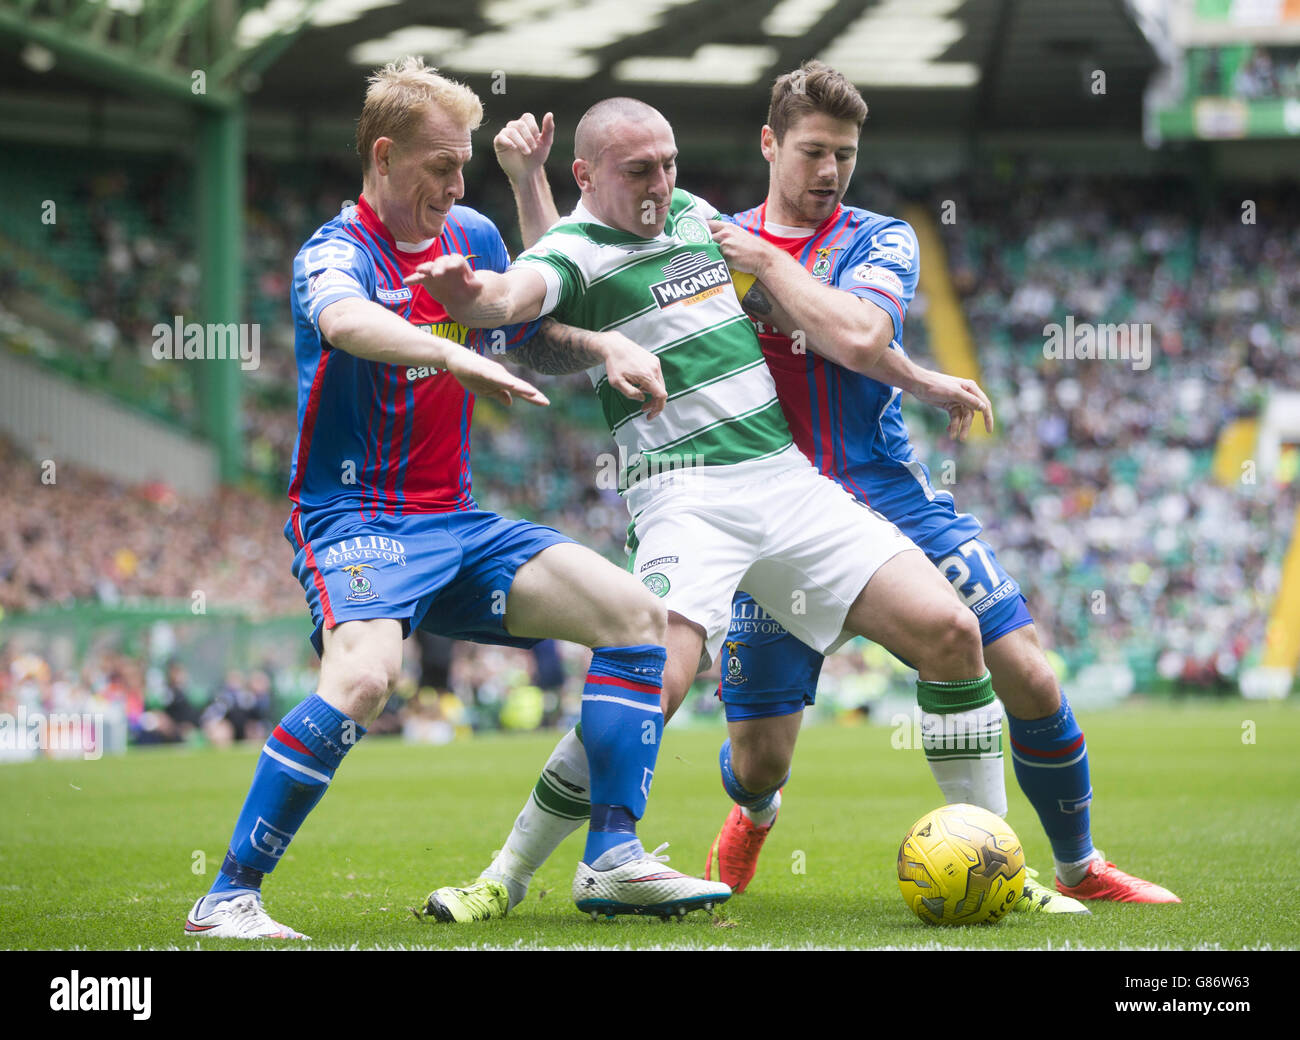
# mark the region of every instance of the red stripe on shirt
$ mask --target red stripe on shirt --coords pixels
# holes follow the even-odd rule
[[[296,506],[299,502],[299,494],[308,462],[314,427],[319,413],[321,393],[330,355],[329,351],[322,347],[304,415],[298,445],[298,454],[293,481],[289,490],[289,497]]]

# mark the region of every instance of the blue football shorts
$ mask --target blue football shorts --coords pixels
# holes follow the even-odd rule
[[[402,622],[404,638],[415,627],[451,638],[528,648],[540,640],[511,637],[504,628],[506,600],[518,568],[548,546],[573,541],[555,529],[526,521],[512,520],[481,510],[361,518],[355,511],[308,517],[300,513],[286,525],[285,533],[296,549],[292,571],[303,587],[315,626],[311,639],[319,655],[322,651],[322,631],[350,620],[393,619]]]

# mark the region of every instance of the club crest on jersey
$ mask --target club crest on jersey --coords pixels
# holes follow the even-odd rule
[[[831,254],[842,249],[843,247],[836,246],[818,248],[814,263],[811,269],[813,276],[825,281],[830,271],[832,264]]]
[[[650,291],[659,308],[663,309],[679,303],[693,304],[709,298],[722,292],[732,284],[725,259],[714,259],[705,251],[686,253],[677,257],[662,268],[665,280],[650,285]]]
[[[348,600],[354,602],[367,602],[379,598],[377,593],[373,591],[372,582],[361,572],[366,568],[375,569],[373,564],[353,564],[344,566],[342,569],[350,575]]]
[[[711,240],[711,236],[704,224],[695,218],[687,216],[677,220],[675,227],[675,233],[678,238],[690,244],[702,244]]]

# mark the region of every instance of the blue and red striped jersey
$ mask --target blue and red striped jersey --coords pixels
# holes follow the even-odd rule
[[[510,350],[521,345],[536,331],[537,322],[496,330],[470,330],[450,320],[444,308],[422,288],[403,286],[403,279],[422,263],[450,253],[466,255],[474,268],[502,272],[510,265],[506,246],[493,222],[469,207],[453,206],[437,239],[419,248],[397,243],[363,197],[314,233],[295,257],[292,296],[298,378],[298,428],[288,492],[294,508],[291,523],[298,524],[300,513],[355,511],[363,518],[476,509],[471,493],[470,428],[475,399],[447,371],[367,361],[330,345],[317,325],[322,309],[341,298],[354,297],[376,302],[423,329],[481,352]]]
[[[766,358],[775,380],[779,399],[797,446],[823,474],[833,478],[852,494],[889,516],[902,515],[942,493],[933,490],[927,468],[916,459],[901,412],[898,389],[843,367],[816,354],[810,344],[799,350],[791,338],[771,327],[755,323]],[[734,222],[791,254],[819,281],[876,303],[888,313],[895,329],[891,349],[902,350],[903,323],[916,288],[919,267],[916,235],[905,221],[843,204],[808,236],[781,237],[766,227],[766,203],[731,217]]]

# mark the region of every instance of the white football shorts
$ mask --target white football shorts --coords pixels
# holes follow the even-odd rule
[[[634,517],[630,541],[633,574],[664,600],[667,609],[702,627],[706,636],[701,668],[715,659],[731,623],[731,599],[738,588],[748,593],[793,635],[820,652],[829,653],[843,642],[842,631],[848,611],[875,571],[895,554],[917,547],[890,522],[822,475],[793,447],[772,459],[670,472],[647,478],[628,492],[627,500]]]

